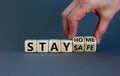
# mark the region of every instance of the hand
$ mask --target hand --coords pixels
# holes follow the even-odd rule
[[[106,31],[106,30],[108,26],[108,25],[113,17],[120,9],[120,0],[73,0],[73,1],[65,10],[64,12],[63,10],[62,16],[64,31],[65,34],[68,39],[73,39],[71,38],[75,37],[77,30],[78,25],[78,21],[82,19],[86,14],[90,12],[94,12],[99,18],[99,21],[96,29],[94,35],[96,37],[98,45],[100,42],[102,37]]]

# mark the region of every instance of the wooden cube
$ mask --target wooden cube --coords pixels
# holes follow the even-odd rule
[[[49,52],[60,52],[60,40],[58,39],[50,39],[49,42]]]
[[[37,52],[48,52],[48,40],[37,40]]]
[[[72,40],[61,40],[61,47],[60,45],[61,49],[60,48],[61,52],[72,52]]]
[[[38,41],[34,40],[25,40],[24,44],[25,48],[25,52],[37,52],[36,42]]]
[[[83,39],[85,39],[85,52],[95,52],[97,47],[97,45],[96,38],[92,36],[87,36]]]
[[[73,52],[84,52],[84,37],[80,36],[81,37],[77,37],[73,38]]]

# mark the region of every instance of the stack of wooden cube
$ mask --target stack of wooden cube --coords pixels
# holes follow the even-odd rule
[[[71,40],[61,39],[51,39],[47,40],[41,39],[37,40],[33,39],[29,39],[25,40],[24,46],[25,48],[25,52],[36,52],[40,53],[44,52],[48,53],[46,52],[96,52],[97,44],[95,37],[91,36],[85,36],[87,37],[78,36],[80,37],[76,37]]]

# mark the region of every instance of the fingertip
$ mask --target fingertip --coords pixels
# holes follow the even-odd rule
[[[101,37],[95,35],[95,36],[98,46],[101,42]]]
[[[66,38],[68,39],[68,34],[64,33]]]
[[[76,35],[76,31],[78,30],[74,29],[74,31],[72,31],[70,30],[68,37],[68,39],[73,39]],[[72,28],[72,30],[73,30],[73,29]]]
[[[70,28],[68,38],[68,39],[72,39],[76,36],[77,30],[77,26],[79,25],[75,25],[71,27]]]
[[[68,30],[69,32],[68,27],[64,27],[64,33],[66,37],[67,38],[69,34],[68,32]]]
[[[76,36],[69,35],[68,38],[68,39],[72,39]]]
[[[101,42],[101,38],[97,38],[97,44],[99,45]]]
[[[68,39],[68,36],[66,36],[66,39]]]

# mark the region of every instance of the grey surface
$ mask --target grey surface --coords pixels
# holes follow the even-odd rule
[[[72,0],[41,0],[0,0],[0,76],[57,76],[68,76],[66,75],[73,76],[119,76],[120,74],[120,39],[120,12],[117,13],[109,25],[108,29],[102,40],[101,44],[99,45],[97,49],[97,53],[92,54],[90,53],[62,53],[34,54],[30,54],[24,53],[24,40],[27,39],[61,39],[65,38],[63,31],[61,17],[61,12],[70,4]],[[79,26],[77,35],[82,35],[84,36],[89,35],[93,35],[94,30],[98,21],[98,17],[92,13],[90,13],[84,17],[79,23]]]
[[[94,53],[56,53],[38,54],[31,54],[23,53],[15,51],[7,52],[9,51],[5,51],[0,53],[0,75],[3,76],[119,76],[120,74],[120,52],[99,52],[92,54]]]

